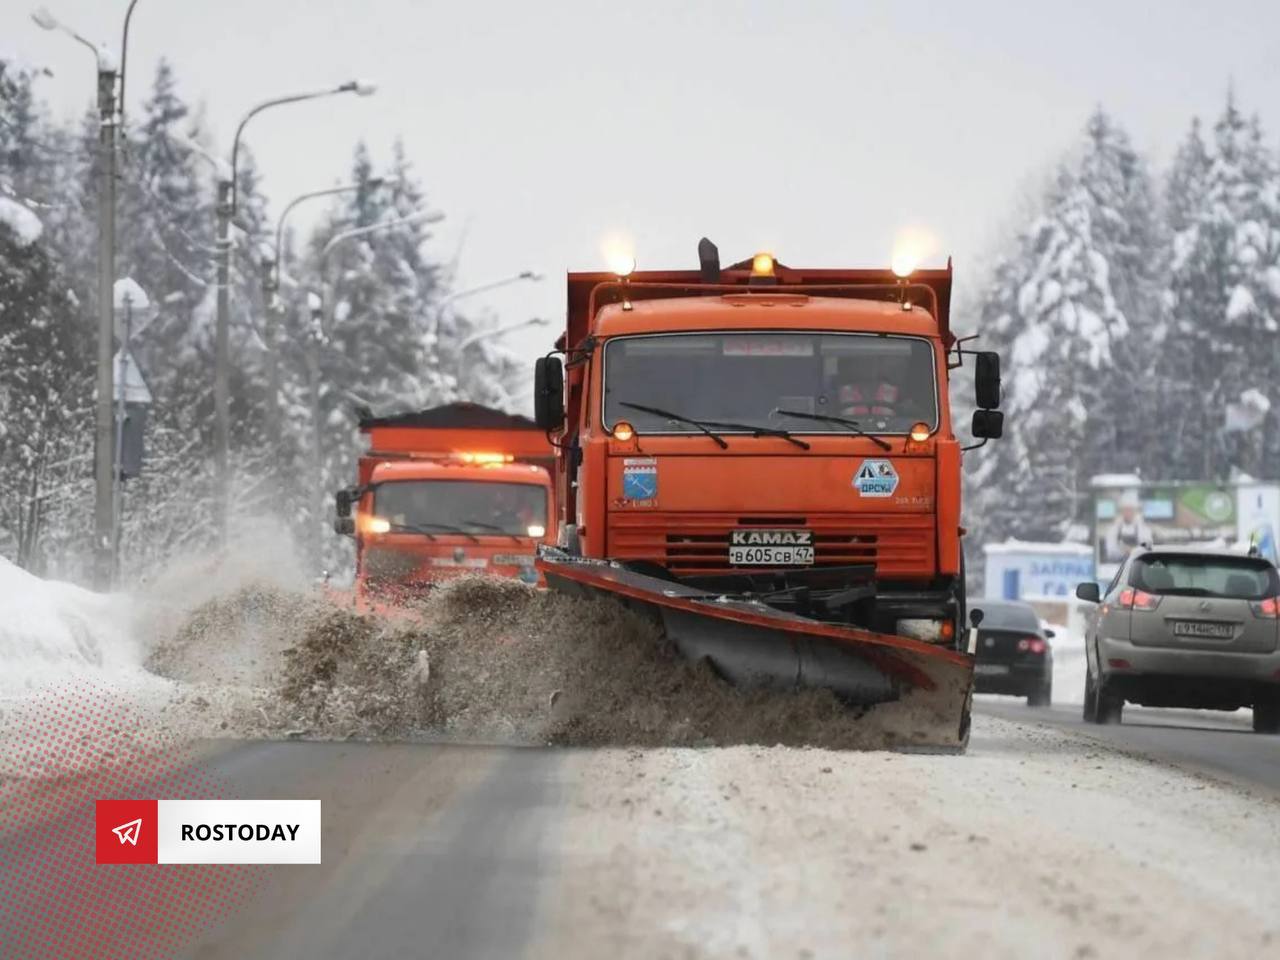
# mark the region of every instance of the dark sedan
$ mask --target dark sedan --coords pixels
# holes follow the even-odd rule
[[[1052,650],[1050,642],[1054,632],[1043,627],[1035,610],[1025,603],[990,600],[975,600],[971,604],[983,614],[978,630],[976,649],[975,690],[981,693],[992,693],[1026,697],[1029,706],[1048,706],[1052,699]]]

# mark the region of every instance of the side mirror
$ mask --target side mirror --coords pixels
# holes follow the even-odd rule
[[[1001,388],[1000,359],[997,353],[989,351],[975,353],[975,390],[977,407],[984,410],[995,410],[1001,406]]]
[[[982,440],[1002,438],[1004,413],[997,410],[980,409],[974,412],[972,423],[972,433],[975,438]]]
[[[985,618],[985,614],[983,610],[979,608],[974,608],[969,611],[970,626],[974,629],[978,629]]]
[[[335,492],[335,509],[338,518],[350,518],[352,511],[353,502],[357,499],[354,491],[350,489],[342,489]]]
[[[564,424],[565,416],[564,393],[564,370],[562,362],[559,357],[549,356],[537,359],[535,368],[534,399],[535,421],[538,427],[546,431],[558,430]]]
[[[1043,628],[1042,631],[1043,634],[1046,639],[1052,639],[1056,636],[1056,632],[1049,628]]]
[[[1077,585],[1075,594],[1078,599],[1091,603],[1099,603],[1101,598],[1099,585],[1095,582],[1083,582]]]
[[[334,521],[333,527],[335,532],[340,535],[350,536],[354,536],[355,532],[355,523],[353,518],[349,517],[337,517]]]

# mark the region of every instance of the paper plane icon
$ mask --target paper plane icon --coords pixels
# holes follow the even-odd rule
[[[135,846],[139,837],[142,820],[143,819],[139,818],[112,828],[112,832],[116,834],[122,846],[127,843]]]

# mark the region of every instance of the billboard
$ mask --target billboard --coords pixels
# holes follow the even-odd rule
[[[1159,545],[1184,545],[1216,543],[1222,546],[1232,545],[1238,540],[1237,491],[1234,485],[1196,483],[1178,484],[1138,484],[1095,487],[1094,549],[1097,560],[1097,578],[1105,584],[1132,548],[1141,544]]]
[[[1274,484],[1242,483],[1238,488],[1237,516],[1238,528],[1238,540],[1255,548],[1259,554],[1274,563],[1280,563],[1280,548],[1277,543],[1280,524],[1280,487]]]
[[[1077,584],[1095,579],[1094,551],[1091,546],[1081,543],[1036,543],[1011,540],[1006,542],[985,545],[985,596],[992,599],[1021,600],[1063,600],[1073,597]]]

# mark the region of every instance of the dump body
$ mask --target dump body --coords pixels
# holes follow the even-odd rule
[[[472,404],[453,404],[414,413],[361,421],[361,429],[369,438],[369,449],[359,459],[358,485],[343,493],[355,509],[347,530],[355,537],[357,557],[356,592],[359,599],[402,600],[438,582],[469,573],[486,573],[539,582],[533,563],[537,544],[550,541],[556,513],[550,471],[554,454],[544,434],[528,420]]]
[[[569,275],[569,323],[559,346],[565,354],[562,454],[557,462],[558,547],[538,562],[550,584],[609,593],[658,609],[676,643],[691,656],[708,658],[731,679],[778,683],[813,682],[863,704],[899,698],[906,690],[947,687],[958,692],[965,731],[973,665],[967,647],[960,519],[961,447],[953,431],[948,377],[955,342],[949,327],[950,269],[918,272],[904,282],[888,271],[803,271],[777,266],[770,277],[754,278],[745,264],[707,276],[697,272]],[[940,667],[945,684],[918,667],[921,658]],[[817,631],[799,627],[794,618],[821,625]],[[748,625],[740,614],[746,609],[760,614]]]

